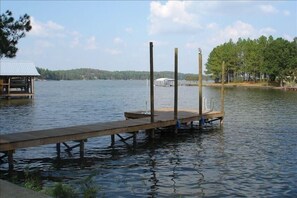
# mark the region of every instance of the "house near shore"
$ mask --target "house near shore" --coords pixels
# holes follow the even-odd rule
[[[37,70],[34,64],[29,62],[8,62],[0,61],[0,98],[5,98],[10,99],[8,98],[23,97],[32,98],[34,94],[34,78],[40,75]]]

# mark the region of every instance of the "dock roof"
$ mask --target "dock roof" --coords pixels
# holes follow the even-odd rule
[[[37,70],[34,63],[30,62],[12,62],[14,61],[8,62],[4,61],[0,61],[0,76],[38,76],[40,75]]]

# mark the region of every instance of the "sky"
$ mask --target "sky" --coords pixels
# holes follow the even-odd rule
[[[12,11],[14,17],[18,18],[25,13],[29,15],[31,20],[32,30],[26,34],[26,37],[21,39],[18,44],[19,52],[14,60],[34,62],[36,66],[53,70],[59,70],[81,68],[92,68],[113,71],[135,70],[140,71],[149,71],[149,42],[154,42],[154,71],[173,71],[174,65],[174,48],[178,48],[178,53],[179,72],[186,73],[198,73],[198,48],[202,48],[203,60],[204,65],[207,61],[208,56],[213,48],[231,39],[236,42],[238,38],[247,38],[256,39],[262,35],[267,36],[271,35],[275,38],[281,37],[290,41],[297,36],[297,1],[173,1],[77,1],[55,1],[0,0],[0,8],[1,14],[8,10]]]

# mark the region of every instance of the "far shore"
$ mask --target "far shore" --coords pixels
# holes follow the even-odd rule
[[[240,82],[236,83],[232,82],[233,83],[224,83],[224,86],[227,87],[239,87],[256,88],[261,88],[278,89],[284,89],[284,90],[292,88],[293,89],[297,90],[297,87],[288,87],[286,86],[282,87],[268,84],[267,82],[256,83],[254,82]],[[213,87],[221,87],[222,84],[220,83],[206,83],[202,85],[204,86]]]

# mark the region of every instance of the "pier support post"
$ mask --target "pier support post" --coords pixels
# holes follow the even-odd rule
[[[174,63],[174,119],[177,123],[178,119],[178,48],[175,48]],[[175,133],[179,132],[178,131],[177,124],[175,128]]]
[[[134,150],[136,147],[136,143],[137,143],[136,139],[137,135],[136,137],[137,133],[138,132],[133,132],[133,146]]]
[[[13,155],[14,151],[12,150],[11,150],[7,152],[8,162],[9,167],[9,171],[12,171],[14,168],[13,159]]]
[[[149,43],[150,47],[150,99],[151,115],[151,123],[155,122],[154,121],[154,76],[153,59],[153,42],[151,42]],[[150,132],[150,137],[153,138],[155,137],[155,134],[154,129],[151,129]]]
[[[80,158],[83,159],[84,157],[84,140],[80,140]]]
[[[61,158],[61,154],[60,156],[61,152],[61,145],[62,144],[58,143],[56,145],[57,159],[60,160]]]
[[[198,57],[199,67],[199,75],[198,79],[199,93],[199,117],[200,115],[199,125],[201,128],[202,124],[202,52],[200,48],[198,49],[199,53]]]
[[[113,135],[115,134],[111,135],[111,146],[113,147],[115,143],[115,135]]]

